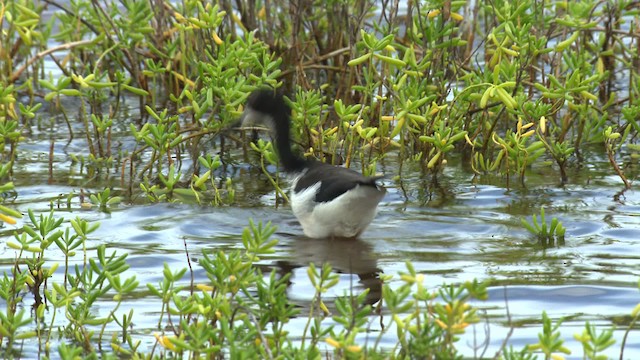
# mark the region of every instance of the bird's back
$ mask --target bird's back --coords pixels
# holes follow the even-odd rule
[[[299,220],[306,235],[312,237],[343,237],[347,238],[356,237],[370,224],[377,212],[377,206],[386,193],[386,189],[375,182],[382,177],[366,177],[352,170],[321,163],[317,163],[300,176],[296,178],[292,187],[291,205],[294,213]]]

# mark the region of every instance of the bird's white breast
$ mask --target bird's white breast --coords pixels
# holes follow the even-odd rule
[[[292,210],[302,225],[305,235],[315,238],[336,237],[352,238],[360,234],[371,222],[376,214],[378,204],[387,191],[383,188],[377,188],[373,186],[359,185],[330,201],[324,202],[316,202],[315,197],[321,186],[320,182],[297,192],[293,190],[299,176],[294,179],[290,198]]]

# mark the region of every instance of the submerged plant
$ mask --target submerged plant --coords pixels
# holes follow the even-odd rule
[[[555,244],[560,245],[564,244],[564,237],[566,230],[560,221],[555,217],[553,217],[550,224],[546,223],[544,208],[540,207],[540,221],[538,221],[537,215],[533,214],[531,223],[524,219],[521,219],[521,224],[532,234],[536,236],[543,247],[552,246]]]
[[[121,202],[122,198],[119,196],[111,196],[111,188],[105,188],[102,192],[98,192],[90,195],[90,199],[92,203],[98,206],[101,211],[108,212],[108,206],[117,204]]]

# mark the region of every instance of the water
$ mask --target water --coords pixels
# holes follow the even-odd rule
[[[569,175],[572,183],[561,188],[552,170],[534,167],[527,178],[527,187],[506,188],[501,179],[475,178],[454,160],[436,183],[411,165],[405,166],[402,183],[387,179],[388,194],[382,202],[376,220],[358,241],[346,242],[305,239],[298,223],[287,206],[274,207],[274,195],[265,179],[258,170],[244,164],[228,169],[237,186],[239,204],[223,207],[172,204],[145,204],[141,195],[112,208],[110,213],[81,208],[78,197],[72,199],[70,209],[63,200],[56,214],[69,219],[80,217],[102,223],[87,243],[91,255],[100,244],[107,244],[108,252],[127,253],[130,269],[123,276],[136,276],[142,285],[136,294],[126,301],[122,313],[135,310],[135,338],[152,347],[162,303],[147,293],[145,283],[159,284],[164,262],[175,270],[187,267],[186,249],[194,260],[195,283],[207,283],[206,276],[196,263],[203,251],[241,249],[241,234],[249,218],[278,225],[276,236],[280,241],[275,254],[263,258],[260,266],[294,274],[288,291],[291,301],[304,308],[309,306],[314,290],[306,275],[307,264],[329,262],[340,276],[340,283],[327,298],[370,287],[369,302],[375,302],[380,295],[380,287],[374,279],[379,273],[394,274],[405,270],[404,261],[410,260],[418,272],[425,274],[426,285],[433,290],[445,283],[492,279],[488,301],[477,302],[484,322],[471,327],[458,346],[466,356],[493,356],[513,326],[509,342],[517,348],[537,341],[542,310],[554,319],[567,318],[561,330],[574,359],[581,357],[581,348],[572,335],[581,332],[585,321],[604,327],[613,322],[618,324],[615,336],[619,344],[629,321],[628,314],[640,300],[637,284],[640,277],[640,254],[636,250],[640,244],[640,194],[632,189],[621,194],[622,185],[617,178],[608,174],[606,161],[597,149],[592,149],[589,167]],[[15,177],[17,192],[15,207],[23,212],[32,209],[39,213],[46,213],[68,194],[101,190],[108,184],[120,191],[119,176],[115,171],[103,172],[92,179],[70,162],[69,154],[82,153],[84,140],[77,140],[64,148],[64,133],[55,134],[54,160],[51,178],[49,172],[50,133],[44,130],[35,133],[20,145]],[[539,213],[540,205],[545,207],[547,218],[558,217],[567,229],[565,244],[542,248],[520,224],[520,218]],[[629,337],[624,358],[640,358],[640,330],[636,328]],[[0,247],[0,272],[9,270],[16,253],[4,243]],[[306,320],[294,318],[288,326],[292,334],[301,334]],[[106,316],[114,303],[106,298],[98,306],[99,315]],[[6,241],[26,218],[14,226],[6,225],[0,232]],[[391,157],[380,168],[391,175],[397,171]],[[51,262],[64,260],[62,254],[53,250],[47,253]],[[377,337],[378,321],[372,320],[372,337]],[[394,344],[393,330],[381,344]],[[619,345],[606,354],[618,358]],[[489,348],[484,350],[477,345],[488,338]],[[58,269],[56,280],[62,281],[63,267]],[[399,286],[400,280],[392,279],[390,285]]]
[[[507,336],[516,349],[537,342],[542,310],[553,319],[567,318],[561,328],[566,345],[573,353],[567,358],[582,358],[581,347],[572,334],[582,332],[585,320],[604,328],[617,323],[616,343],[606,355],[619,358],[619,345],[630,320],[629,313],[640,301],[638,282],[640,275],[640,193],[634,189],[621,193],[623,184],[611,171],[601,150],[596,148],[583,155],[589,161],[584,167],[569,174],[570,183],[562,188],[556,173],[545,166],[534,167],[527,175],[527,187],[506,188],[503,179],[486,177],[476,178],[454,159],[436,184],[412,165],[405,166],[401,183],[390,179],[398,172],[392,156],[379,168],[392,176],[384,182],[390,191],[380,205],[378,217],[358,241],[342,242],[306,239],[289,208],[273,206],[275,196],[266,180],[255,168],[242,164],[228,169],[236,184],[238,203],[230,207],[219,207],[173,204],[146,204],[143,196],[138,195],[104,213],[95,209],[83,209],[76,196],[68,209],[63,200],[55,215],[71,219],[77,216],[102,223],[86,245],[91,255],[99,245],[107,245],[108,252],[127,253],[130,267],[123,277],[136,276],[141,285],[137,292],[126,301],[119,314],[135,311],[134,339],[142,341],[142,348],[152,348],[162,303],[146,291],[145,283],[158,284],[163,278],[164,263],[175,270],[187,267],[187,252],[195,261],[205,252],[242,248],[241,233],[249,218],[278,225],[276,254],[262,258],[261,267],[294,274],[288,292],[291,301],[303,308],[310,306],[314,290],[306,275],[309,263],[330,262],[341,281],[326,298],[370,288],[369,302],[375,302],[381,291],[373,279],[378,273],[395,274],[405,269],[404,261],[411,261],[418,272],[425,274],[426,285],[433,290],[445,283],[492,279],[488,301],[477,302],[483,321],[468,330],[459,343],[459,350],[467,356],[493,356]],[[29,209],[45,214],[68,194],[99,191],[111,185],[117,193],[124,192],[117,171],[102,172],[91,177],[79,165],[71,163],[70,154],[87,154],[87,145],[81,128],[74,128],[76,139],[66,147],[66,124],[57,118],[52,127],[35,128],[19,146],[17,162],[14,167],[17,190],[14,207],[23,212]],[[547,248],[540,247],[520,224],[520,219],[538,212],[543,205],[548,218],[557,216],[567,229],[565,244]],[[9,271],[17,253],[5,244],[24,223],[26,218],[0,229],[0,272]],[[625,359],[640,359],[640,330],[637,324],[626,342]],[[109,297],[99,301],[96,316],[106,316],[115,304]],[[294,337],[302,332],[306,319],[291,319],[288,329]],[[194,261],[195,283],[207,283],[205,273]],[[50,262],[63,261],[63,254],[52,249],[47,252]],[[48,163],[51,140],[55,143],[51,176]],[[395,344],[394,330],[381,343],[390,347]],[[57,66],[45,61],[54,78],[60,75]],[[131,151],[134,145],[129,139],[119,146],[122,150]],[[371,337],[376,337],[380,321],[373,319]],[[126,133],[128,121],[121,121],[115,128]],[[61,282],[64,270],[60,266],[54,279]],[[37,349],[37,344],[27,343],[24,349]],[[399,287],[401,280],[393,279],[390,286]],[[82,262],[79,254],[73,260],[75,264]],[[487,340],[488,348],[476,345]]]

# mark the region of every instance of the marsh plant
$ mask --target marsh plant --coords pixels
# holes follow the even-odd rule
[[[13,173],[22,136],[35,131],[51,134],[50,180],[56,147],[81,139],[87,150],[70,158],[91,181],[109,180],[113,184],[86,197],[104,212],[121,200],[150,202],[171,201],[215,205],[231,204],[237,199],[233,172],[227,170],[239,156],[259,156],[260,171],[276,193],[275,205],[286,199],[274,150],[269,140],[244,141],[247,134],[232,129],[251,90],[267,85],[284,92],[293,110],[293,134],[300,151],[325,161],[358,169],[371,176],[384,161],[399,162],[397,181],[408,167],[434,180],[447,176],[447,168],[458,164],[478,181],[499,181],[509,187],[526,185],[530,171],[546,171],[562,185],[572,183],[572,170],[589,165],[593,157],[605,157],[624,190],[631,187],[637,175],[640,42],[635,31],[639,9],[634,1],[555,1],[518,0],[470,1],[432,0],[405,3],[367,0],[303,0],[294,7],[288,1],[156,1],[130,0],[121,2],[12,0],[0,3],[0,188],[0,221],[15,225],[22,214],[12,208]],[[0,313],[0,349],[5,357],[23,357],[23,345],[34,338],[42,356],[72,358],[79,356],[160,357],[335,358],[460,358],[458,337],[483,320],[472,300],[486,298],[486,284],[462,283],[429,290],[423,285],[424,277],[408,264],[396,288],[383,276],[382,299],[377,308],[365,302],[366,295],[351,293],[331,301],[323,295],[339,281],[328,265],[310,265],[308,276],[316,292],[308,314],[301,314],[285,298],[287,276],[262,272],[257,260],[274,250],[273,226],[253,224],[244,232],[241,251],[205,253],[198,265],[206,271],[206,279],[183,280],[194,268],[165,268],[163,281],[145,288],[161,300],[155,348],[148,349],[129,331],[137,313],[119,311],[127,296],[141,287],[135,277],[124,277],[127,255],[112,252],[104,245],[92,249],[86,242],[98,225],[79,218],[67,222],[53,210],[48,215],[31,212],[7,244],[17,253],[13,264],[0,281],[0,295],[7,305]],[[557,358],[566,352],[558,325],[543,314],[540,342],[520,349],[502,347],[496,356],[510,359]],[[542,211],[521,224],[547,246],[562,242],[566,230],[556,218],[548,224]],[[584,357],[595,359],[612,344],[609,329],[598,332],[589,323],[577,337],[584,349]],[[286,326],[294,315],[308,318],[302,338],[291,338]],[[64,254],[64,279],[56,277],[60,266],[47,255],[54,250]],[[114,302],[106,315],[96,316],[96,303],[108,296]],[[379,339],[393,331],[398,341],[389,348]],[[640,311],[636,306],[625,339],[637,321]],[[363,343],[376,325],[376,339]]]
[[[237,143],[228,128],[237,118],[249,91],[266,84],[285,91],[294,110],[294,132],[303,152],[310,156],[371,172],[387,157],[405,162],[416,163],[428,175],[440,177],[452,160],[465,159],[480,179],[499,176],[508,186],[525,184],[527,172],[552,162],[558,183],[570,183],[571,169],[589,161],[584,152],[601,151],[626,189],[636,176],[635,158],[626,156],[637,140],[638,76],[635,55],[640,44],[631,32],[637,10],[631,1],[542,2],[531,0],[475,2],[445,0],[409,3],[402,13],[397,4],[358,0],[329,3],[319,0],[307,0],[291,12],[287,2],[222,1],[217,4],[191,0],[177,4],[128,1],[121,6],[75,1],[64,5],[54,1],[36,2],[22,0],[3,3],[0,20],[5,25],[0,40],[3,47],[0,95],[0,139],[5,146],[5,159],[12,159],[20,129],[42,121],[42,99],[68,130],[68,138],[84,137],[88,143],[90,164],[120,172],[124,188],[134,191],[140,178],[147,178],[152,186],[161,175],[166,177],[172,165],[183,177],[179,186],[193,191],[189,198],[208,198],[188,185],[200,168],[181,169],[211,151],[206,140],[212,138],[222,155]],[[132,151],[118,151],[113,132],[132,138],[138,146]],[[121,112],[133,102],[139,105],[127,132],[123,130]],[[44,72],[44,60],[53,60],[58,72]],[[211,192],[226,191],[224,174]],[[80,110],[69,112],[64,104],[74,98]],[[50,21],[44,22],[43,11],[56,11]]]
[[[270,224],[250,223],[242,235],[242,249],[230,251],[205,251],[196,264],[204,270],[205,277],[195,278],[191,261],[181,268],[171,268],[165,263],[162,280],[157,283],[140,284],[134,276],[123,276],[128,267],[126,254],[118,254],[101,245],[94,250],[87,250],[87,240],[99,225],[77,218],[68,223],[53,212],[39,217],[30,212],[31,225],[23,226],[24,233],[8,243],[10,247],[29,256],[18,256],[10,272],[5,271],[0,282],[0,295],[7,305],[0,313],[0,339],[4,358],[20,357],[37,347],[41,356],[66,358],[70,354],[92,356],[98,351],[104,356],[144,358],[282,358],[420,358],[427,359],[462,358],[460,337],[484,321],[480,300],[486,300],[488,283],[473,281],[439,286],[434,290],[425,286],[426,276],[416,271],[410,263],[406,263],[406,270],[396,275],[382,275],[380,301],[373,305],[367,299],[369,289],[348,292],[338,297],[326,295],[340,280],[328,264],[308,266],[307,276],[315,292],[305,312],[289,300],[287,291],[290,274],[280,275],[274,270],[264,273],[259,261],[273,252],[279,242],[272,237],[276,229]],[[543,312],[539,342],[530,344],[519,350],[507,348],[508,336],[495,357],[508,359],[557,358],[570,353],[560,334],[561,320],[554,322]],[[141,344],[150,334],[130,331],[138,310],[121,311],[121,307],[128,297],[142,291],[158,299],[157,322],[153,332],[156,343],[152,348]],[[613,327],[599,330],[587,322],[583,331],[574,335],[582,345],[585,358],[598,359],[616,342],[612,338]],[[53,245],[65,255],[64,277],[56,273],[59,263],[47,259]],[[289,331],[289,322],[296,317],[306,318],[303,332],[293,338]],[[490,334],[485,333],[486,339],[474,348],[475,358],[484,358]],[[640,314],[640,305],[630,313],[633,320],[626,331],[625,340]],[[72,267],[69,262],[80,255],[85,258]],[[24,309],[33,299],[37,300],[31,312]],[[395,336],[396,342],[390,346],[388,336]],[[105,298],[113,299],[106,308]],[[28,288],[33,297],[24,295]]]
[[[561,222],[555,217],[552,218],[550,223],[547,223],[545,216],[545,212],[543,207],[540,208],[539,219],[537,214],[533,214],[531,223],[524,219],[521,219],[521,223],[532,235],[536,236],[541,246],[546,247],[559,245],[563,245],[565,241],[565,237],[566,229]]]

